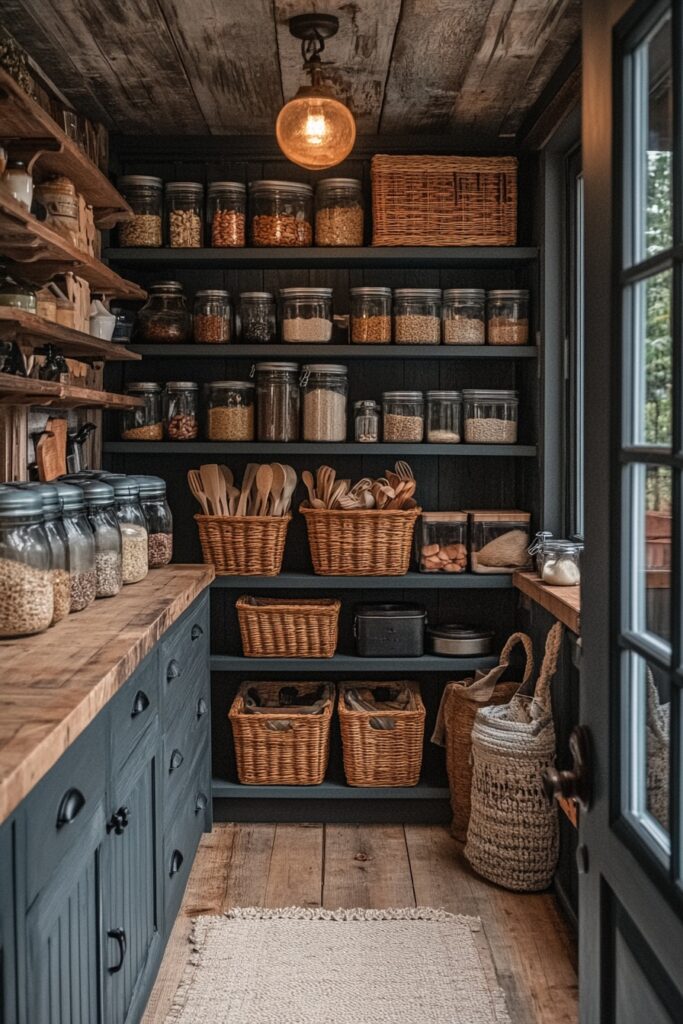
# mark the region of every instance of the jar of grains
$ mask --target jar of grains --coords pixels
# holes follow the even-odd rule
[[[208,385],[207,402],[206,431],[207,438],[212,441],[249,441],[254,439],[254,384],[249,381],[215,381]]]
[[[243,183],[224,181],[210,183],[207,190],[207,218],[213,247],[243,247],[245,243],[246,197],[246,188]]]
[[[354,434],[356,442],[367,443],[377,443],[379,439],[379,428],[380,406],[373,400],[359,400],[354,403]]]
[[[467,389],[463,391],[464,413],[464,438],[467,443],[484,444],[513,444],[517,442],[518,430],[518,392],[514,390],[489,390]]]
[[[319,246],[362,246],[364,233],[364,210],[362,184],[360,180],[351,178],[329,178],[318,181],[315,196],[315,243]]]
[[[496,345],[527,345],[529,338],[529,291],[522,289],[488,291],[487,296],[487,339],[489,344]]]
[[[96,554],[94,534],[86,514],[84,497],[82,487],[60,482],[57,484],[62,505],[62,520],[67,540],[70,581],[70,612],[77,612],[87,607],[95,600],[97,587],[96,570]]]
[[[132,478],[140,486],[140,504],[145,517],[148,533],[148,562],[149,568],[161,567],[170,563],[173,552],[173,520],[171,510],[166,498],[166,483],[163,478],[149,475],[136,475]]]
[[[439,344],[441,339],[441,293],[440,289],[420,288],[402,288],[394,290],[394,339],[397,344]]]
[[[202,246],[203,240],[203,187],[201,183],[189,182],[170,182],[166,184],[165,193],[168,239],[169,246],[173,248],[197,248]]]
[[[251,233],[252,245],[259,247],[280,246],[284,247],[312,245],[313,236],[312,223],[313,189],[304,183],[268,180],[261,180],[251,183],[249,191],[250,200]]]
[[[280,289],[281,311],[281,331],[283,343],[327,343],[331,341],[333,328],[332,309],[332,289],[319,287],[303,287]]]
[[[126,476],[120,477],[109,476],[107,481],[114,488],[115,510],[121,533],[122,543],[122,566],[123,584],[126,585],[138,582],[147,576],[148,569],[148,533],[146,520],[140,504],[140,486],[134,478]]]
[[[122,537],[115,509],[115,494],[113,484],[100,480],[93,480],[80,484],[84,494],[88,519],[93,530],[95,542],[96,598],[114,597],[121,589],[123,584],[122,565]]]
[[[154,382],[133,382],[126,385],[125,394],[143,399],[144,406],[124,410],[121,414],[121,439],[128,441],[158,441],[163,440],[163,427],[161,407],[161,386]]]
[[[50,569],[53,591],[53,613],[51,626],[67,616],[70,610],[70,586],[67,539],[62,522],[62,504],[57,486],[53,483],[27,483],[12,485],[40,495],[42,501],[45,533],[50,547]]]
[[[297,363],[277,362],[256,363],[252,372],[256,379],[257,441],[275,441],[286,442],[299,440],[299,394],[298,367]]]
[[[486,338],[486,321],[485,316],[486,294],[483,289],[452,288],[443,291],[443,340],[446,345],[484,345]]]
[[[422,392],[416,391],[393,391],[383,393],[383,442],[403,442],[416,443],[422,441],[424,430],[424,398]]]
[[[228,343],[231,339],[231,311],[230,296],[228,291],[216,289],[198,291],[195,296],[193,319],[193,331],[195,343],[217,344]]]
[[[236,318],[236,330],[243,344],[268,344],[275,342],[276,332],[276,318],[275,301],[273,295],[268,292],[244,292],[239,295],[239,306]]]
[[[387,344],[391,342],[391,306],[392,294],[390,288],[382,287],[363,286],[350,289],[350,335],[352,343]]]
[[[0,490],[0,595],[0,638],[34,634],[46,630],[52,622],[54,609],[54,593],[51,572],[51,552],[44,526],[43,505],[41,495],[32,491],[1,485]]]
[[[303,441],[337,442],[346,440],[348,383],[346,366],[333,364],[310,364],[303,367],[300,381],[303,411]]]
[[[136,247],[162,247],[162,201],[163,183],[161,178],[144,175],[129,175],[120,178],[118,183],[119,189],[133,211],[132,219],[119,223],[119,242],[121,246]]]
[[[181,282],[174,281],[161,281],[150,286],[148,299],[137,315],[135,327],[135,341],[139,343],[184,343],[190,340],[191,320]]]
[[[459,443],[461,439],[461,420],[462,394],[458,391],[435,390],[427,392],[427,441],[431,443]]]
[[[185,441],[194,440],[198,435],[198,383],[186,381],[173,381],[166,384],[164,395],[164,426],[166,439],[174,441]]]

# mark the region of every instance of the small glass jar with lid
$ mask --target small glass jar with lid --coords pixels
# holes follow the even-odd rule
[[[96,565],[96,552],[94,534],[86,513],[84,495],[81,487],[59,481],[57,485],[62,503],[62,521],[67,540],[70,581],[70,611],[75,612],[85,609],[95,600],[97,588]]]
[[[148,571],[148,533],[146,519],[140,504],[140,486],[133,477],[112,474],[105,479],[114,489],[115,511],[121,533],[122,547],[122,576],[124,585],[133,584],[145,578]]]
[[[50,549],[51,578],[53,589],[53,610],[52,625],[66,617],[70,610],[70,584],[67,540],[62,521],[62,505],[57,485],[53,483],[29,483],[17,485],[23,489],[28,489],[40,495],[43,506],[44,526]]]
[[[529,341],[529,291],[524,289],[509,289],[507,290],[495,290],[487,292],[487,342],[492,345],[527,345]]]
[[[459,443],[461,439],[461,425],[462,395],[460,391],[438,390],[427,391],[427,441],[431,443]]]
[[[482,444],[516,444],[518,435],[518,391],[512,390],[464,389],[463,393],[464,413],[464,438],[467,443]]]
[[[249,441],[254,439],[254,384],[250,381],[214,381],[207,386],[206,436],[210,441]]]
[[[167,382],[164,393],[164,429],[166,439],[173,441],[188,441],[196,439],[199,431],[198,408],[198,383],[188,381],[172,381]]]
[[[212,344],[222,344],[230,342],[232,334],[232,324],[230,295],[228,291],[217,289],[199,290],[195,296],[193,318],[193,331],[195,343]]]
[[[7,485],[0,485],[0,594],[0,637],[7,637],[36,634],[48,628],[52,622],[54,610],[54,593],[51,572],[51,550],[44,526],[43,502],[40,494]]]
[[[364,231],[364,208],[362,183],[359,179],[347,178],[326,178],[318,181],[315,194],[315,243],[319,246],[362,246]]]
[[[397,344],[439,344],[441,340],[441,290],[429,288],[401,288],[394,290],[394,339]]]
[[[161,398],[162,390],[160,385],[154,382],[131,382],[126,385],[125,394],[144,400],[144,405],[121,411],[121,439],[127,441],[158,441],[163,440],[163,421],[161,407]]]
[[[210,183],[207,190],[207,218],[213,247],[243,247],[245,243],[246,199],[246,186],[239,182],[219,181]]]
[[[135,325],[134,334],[136,343],[184,343],[190,340],[191,326],[191,319],[187,306],[182,284],[177,281],[161,281],[150,286],[148,300],[138,313]]]
[[[0,271],[0,307],[10,307],[33,313],[37,313],[37,301],[35,289],[29,285],[17,281],[8,274]]]
[[[165,566],[171,562],[173,551],[173,520],[171,510],[166,497],[166,483],[163,478],[149,475],[136,475],[132,478],[140,486],[140,504],[145,517],[148,533],[148,565],[150,569]]]
[[[281,313],[281,330],[283,342],[304,344],[309,343],[327,343],[331,341],[333,328],[332,309],[332,289],[321,287],[302,287],[280,289]]]
[[[236,331],[242,343],[247,344],[270,344],[274,342],[276,337],[276,310],[274,297],[270,292],[242,292],[239,297],[239,307],[236,319]]]
[[[415,535],[416,541],[416,556],[420,572],[435,572],[458,573],[464,572],[467,567],[467,514],[463,512],[423,512]]]
[[[389,287],[362,286],[350,289],[350,338],[352,343],[361,344],[387,344],[391,342],[391,315],[392,293]]]
[[[80,484],[84,494],[87,515],[94,534],[95,544],[96,598],[112,597],[119,593],[123,585],[122,564],[122,537],[115,509],[115,493],[112,484],[102,480],[89,480]]]
[[[416,391],[393,391],[383,393],[382,399],[383,411],[383,441],[390,443],[418,443],[423,440],[424,428],[424,397],[422,392]]]
[[[127,175],[120,178],[118,182],[119,190],[130,206],[134,216],[129,220],[120,222],[118,229],[120,245],[126,247],[162,247],[162,225],[163,183],[161,178],[147,175]]]
[[[528,553],[534,560],[535,567],[539,577],[542,575],[543,563],[543,553],[546,542],[552,539],[553,535],[551,531],[540,531],[536,533],[534,540],[528,549]]]
[[[486,294],[484,289],[452,288],[444,290],[442,315],[443,321],[443,343],[450,345],[484,345],[486,340]]]
[[[305,183],[271,180],[259,180],[251,183],[249,189],[252,244],[257,247],[294,247],[311,246],[313,241],[312,217],[313,199],[313,189]]]
[[[347,401],[348,391],[347,366],[335,364],[311,364],[303,366],[300,382],[302,398],[303,441],[338,442],[346,440],[347,426]]]
[[[543,582],[552,586],[574,586],[580,584],[581,574],[580,562],[583,545],[577,541],[554,539],[548,539],[544,542],[541,560],[541,568],[540,575]]]
[[[299,380],[299,369],[297,363],[281,362],[264,362],[256,364],[252,372],[256,378],[257,441],[295,442],[299,437],[299,411],[300,403]]]
[[[165,199],[167,223],[168,243],[171,248],[199,248],[203,244],[203,184],[194,182],[167,182],[165,189]]]
[[[354,403],[354,434],[356,442],[365,443],[379,443],[380,425],[380,406],[375,400],[359,400]]]

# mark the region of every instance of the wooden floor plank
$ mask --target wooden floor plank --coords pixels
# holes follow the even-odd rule
[[[325,850],[323,904],[328,909],[359,907],[374,909],[393,907],[415,907],[415,897],[413,889],[403,826],[397,825],[329,825],[325,825]]]
[[[323,881],[323,854],[324,828],[323,824],[311,825],[298,825],[278,824],[276,829],[264,904],[269,907],[285,907],[290,906],[317,907],[321,905]]]

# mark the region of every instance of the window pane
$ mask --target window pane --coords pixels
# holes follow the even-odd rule
[[[625,627],[634,632],[647,632],[655,635],[668,643],[670,638],[671,537],[672,533],[671,499],[672,495],[672,472],[669,467],[633,465],[626,470],[626,488],[629,493],[624,506],[629,510],[630,528],[626,530],[630,538],[630,572],[631,586],[630,615]]]
[[[631,430],[627,432],[633,444],[672,446],[672,423],[671,410],[673,371],[672,362],[672,297],[673,277],[671,271],[666,271],[639,283],[632,289],[633,311],[633,363],[631,372],[633,409],[625,411],[626,418],[632,422]]]
[[[668,824],[669,818],[669,768],[670,686],[666,672],[634,653],[629,653],[625,656],[626,698],[624,705],[624,730],[627,736],[628,765],[624,777],[629,779],[624,808],[636,825],[641,828],[650,842],[654,842],[662,851],[669,852]]]

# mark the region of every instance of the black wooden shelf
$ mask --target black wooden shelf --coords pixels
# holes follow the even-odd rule
[[[512,574],[486,574],[464,573],[459,574],[410,572],[401,576],[321,576],[308,573],[285,572],[275,576],[247,576],[227,575],[217,576],[211,584],[212,589],[238,589],[247,591],[256,589],[295,590],[313,589],[319,592],[351,589],[361,591],[372,589],[435,589],[456,590],[479,589],[512,589]]]
[[[213,797],[235,799],[286,799],[308,801],[317,799],[394,800],[414,799],[429,800],[449,800],[449,788],[423,780],[415,787],[353,787],[343,783],[326,780],[318,786],[259,786],[245,785],[225,779],[214,777],[212,781]]]
[[[219,655],[212,655],[210,660],[211,670],[218,672],[258,672],[271,671],[279,674],[293,672],[298,674],[304,672],[344,672],[391,673],[458,672],[490,669],[498,663],[498,659],[491,656],[467,657],[451,657],[428,655],[416,658],[395,657],[369,658],[345,654],[336,654],[331,658],[265,658]]]
[[[328,358],[359,359],[367,358],[376,359],[483,359],[494,358],[535,359],[538,354],[537,346],[455,345],[435,345],[303,344],[248,345],[238,344],[192,344],[146,344],[128,346],[131,352],[155,358],[248,358],[253,359],[288,358],[314,358],[318,361]]]
[[[405,459],[428,456],[479,457],[534,457],[538,451],[535,445],[457,444],[355,443],[298,442],[280,443],[268,442],[152,441],[118,441],[103,443],[103,452],[114,454],[168,454],[259,455],[265,458],[277,455],[314,455],[318,457],[333,455],[375,455],[398,456]]]

